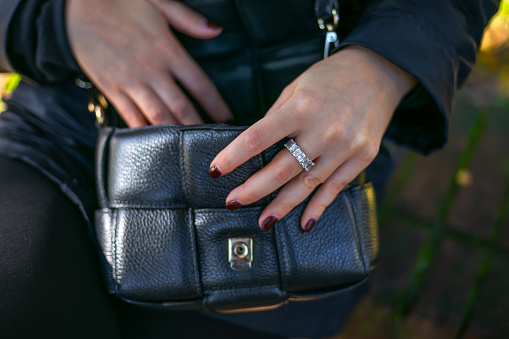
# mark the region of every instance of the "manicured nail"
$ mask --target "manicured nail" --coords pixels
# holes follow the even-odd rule
[[[234,201],[227,202],[225,206],[227,210],[233,211],[238,209],[244,206],[241,202],[237,200],[232,200]]]
[[[265,231],[267,231],[271,229],[279,220],[277,217],[273,216],[268,216],[262,223],[261,228]]]
[[[213,22],[209,21],[205,21],[204,26],[207,28],[215,30],[221,29],[223,28],[219,25]]]
[[[221,176],[222,174],[222,173],[216,165],[215,165],[211,167],[210,168],[208,172],[208,173],[211,178],[217,178]]]
[[[305,233],[306,232],[310,232],[311,230],[314,226],[316,222],[316,219],[315,218],[311,218],[307,223],[304,228]]]

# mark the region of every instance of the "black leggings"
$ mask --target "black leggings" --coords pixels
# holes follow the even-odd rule
[[[281,338],[235,326],[195,312],[175,312],[147,310],[126,304],[106,294],[100,274],[98,258],[86,232],[86,224],[76,206],[59,190],[58,186],[32,167],[21,162],[0,157],[0,338],[220,338]]]

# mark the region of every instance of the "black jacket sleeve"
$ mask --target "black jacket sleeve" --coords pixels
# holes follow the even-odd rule
[[[65,0],[0,0],[0,24],[0,71],[15,71],[27,77],[40,83],[54,83],[73,76],[79,73],[79,68],[70,50],[65,29]]]
[[[447,139],[447,121],[451,113],[454,95],[473,67],[483,31],[489,19],[498,10],[499,0],[374,0],[366,8],[360,21],[353,31],[342,41],[340,48],[350,45],[361,45],[376,52],[417,78],[420,85],[402,103],[396,112],[386,134],[397,142],[403,144],[423,153],[428,153],[442,146]]]

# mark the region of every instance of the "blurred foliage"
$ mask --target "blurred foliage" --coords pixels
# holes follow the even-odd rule
[[[11,73],[13,74],[0,74],[2,76],[0,79],[0,112],[1,112],[5,109],[5,105],[1,99],[9,96],[9,95],[18,85],[21,80],[21,76],[17,74]]]
[[[494,85],[497,90],[497,94],[509,100],[509,0],[502,0],[500,9],[496,15],[491,20],[489,25],[484,34],[480,49],[478,60],[478,68],[480,72],[488,73],[492,73],[496,81]]]

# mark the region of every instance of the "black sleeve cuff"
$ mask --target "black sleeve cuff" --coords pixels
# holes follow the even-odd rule
[[[383,16],[369,18],[363,22],[341,43],[340,48],[350,45],[358,45],[371,49],[399,67],[417,78],[419,85],[409,96],[415,97],[413,101],[422,100],[422,105],[412,104],[413,113],[400,106],[396,111],[388,129],[386,135],[398,143],[425,154],[429,153],[441,147],[445,144],[447,136],[447,117],[451,112],[455,80],[453,65],[453,53],[435,37],[425,30],[416,19],[405,13],[384,13]],[[427,100],[422,88],[426,89],[433,100]]]
[[[489,17],[483,13],[466,17],[448,1],[415,2],[386,0],[376,2],[366,11],[357,27],[341,42],[339,49],[351,45],[359,45],[372,50],[417,78],[419,84],[402,102],[396,111],[388,129],[386,135],[398,143],[425,154],[429,153],[443,146],[447,140],[448,118],[451,114],[454,96],[460,84],[464,81],[474,64],[480,36]],[[484,20],[476,20],[484,14]],[[478,22],[473,28],[471,22]]]
[[[7,47],[7,54],[10,63],[16,72],[40,83],[53,83],[78,75],[80,70],[71,52],[67,38],[65,23],[65,0],[25,0],[20,3],[13,16],[8,30]]]

